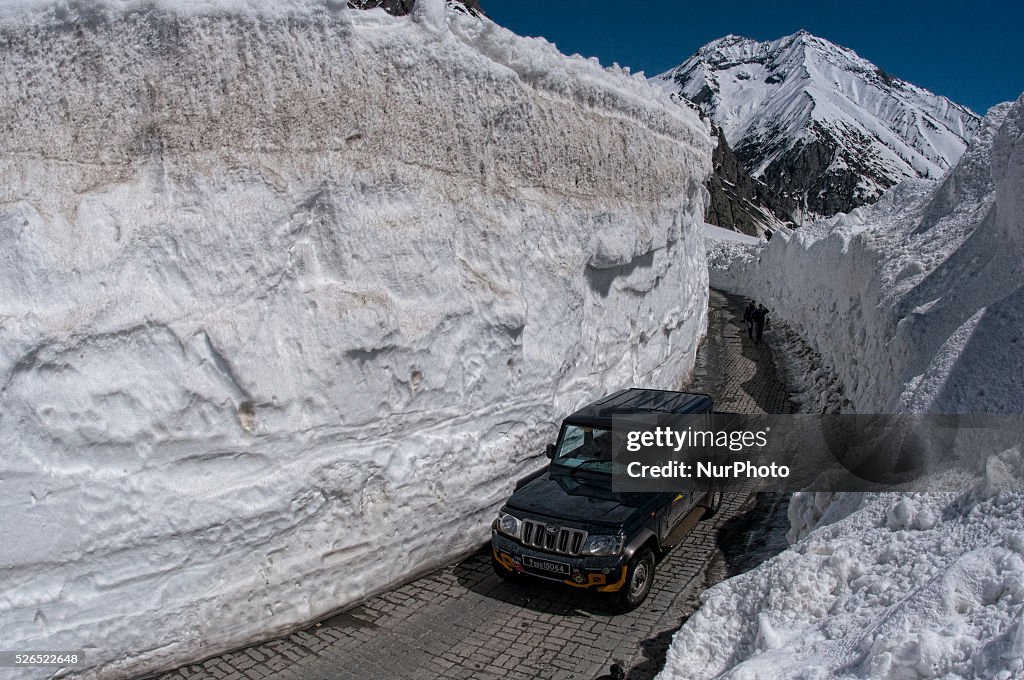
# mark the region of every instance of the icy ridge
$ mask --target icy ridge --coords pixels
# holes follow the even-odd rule
[[[0,639],[15,649],[83,649],[91,666],[84,677],[125,677],[200,658],[306,623],[479,545],[514,480],[538,466],[562,414],[602,393],[632,384],[672,387],[689,371],[705,325],[707,273],[700,234],[712,145],[705,125],[636,76],[560,55],[548,42],[518,38],[488,21],[443,10],[440,0],[425,0],[415,19],[320,5],[299,14],[229,2],[118,12],[88,21],[73,12],[101,5],[57,3],[45,22],[5,17],[0,65],[0,169],[6,179],[0,197],[0,439],[4,521],[0,529]]]

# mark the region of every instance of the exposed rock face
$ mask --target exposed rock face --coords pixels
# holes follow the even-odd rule
[[[415,0],[349,0],[348,5],[353,8],[364,9],[382,8],[389,13],[398,16],[406,15],[410,13],[414,4]]]
[[[730,147],[721,129],[714,125],[714,130],[718,137],[718,143],[713,156],[714,173],[709,179],[707,185],[710,195],[710,199],[705,219],[709,223],[754,236],[763,235],[767,230],[774,231],[781,226],[794,226],[791,212],[795,207],[795,203],[780,196],[765,182],[752,178]]]
[[[370,9],[380,7],[389,13],[398,16],[408,15],[412,11],[416,0],[348,0],[349,7],[364,9]],[[448,4],[464,10],[468,10],[470,14],[483,14],[479,0],[449,0]]]
[[[766,167],[761,176],[765,183],[788,196],[797,197],[788,201],[793,211],[810,219],[848,212],[860,206],[876,201],[886,190],[905,178],[897,178],[879,168],[871,153],[850,153],[827,125],[814,122],[810,126],[813,138],[788,149]],[[764,152],[764,145],[757,141],[744,143],[735,153],[746,167],[756,167]],[[848,128],[844,134],[855,139],[860,149],[868,149],[872,141],[867,135]],[[864,178],[871,178],[868,187]]]

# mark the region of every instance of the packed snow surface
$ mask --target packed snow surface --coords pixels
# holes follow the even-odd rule
[[[751,245],[760,243],[761,239],[729,229],[726,229],[715,225],[704,223],[703,228],[704,238],[715,243],[721,242],[740,243]]]
[[[957,494],[797,494],[790,505],[792,547],[754,571],[726,581],[705,593],[702,607],[675,636],[661,680],[722,677],[742,679],[829,678],[993,678],[1001,680],[1024,677],[1024,495],[1006,490],[1024,477],[1022,446],[987,452],[983,472],[974,487]],[[1024,199],[1024,99],[990,110],[980,133],[956,167],[938,185],[911,181],[887,193],[879,204],[775,238],[763,247],[718,242],[709,251],[712,284],[758,299],[800,331],[827,364],[821,370],[839,375],[849,409],[861,412],[1024,412]]]
[[[706,321],[707,277],[701,228],[712,147],[707,126],[643,79],[581,59],[427,0],[408,18],[346,10],[344,2],[5,3],[1,13],[0,200],[0,479],[0,639],[6,649],[84,649],[90,677],[123,677],[194,660],[307,622],[479,545],[514,480],[537,467],[562,415],[599,395],[631,384],[671,388],[689,371]]]

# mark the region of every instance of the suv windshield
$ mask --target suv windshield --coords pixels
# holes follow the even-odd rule
[[[565,424],[560,444],[553,458],[553,463],[565,467],[575,469],[584,469],[600,473],[612,474],[613,432],[608,429],[572,424]]]

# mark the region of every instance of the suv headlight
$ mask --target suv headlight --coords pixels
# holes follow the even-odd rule
[[[581,551],[581,554],[597,556],[610,556],[618,554],[621,551],[623,539],[621,535],[593,535],[588,537]]]
[[[497,522],[497,528],[501,533],[513,538],[518,538],[521,530],[522,524],[521,519],[500,511]]]

